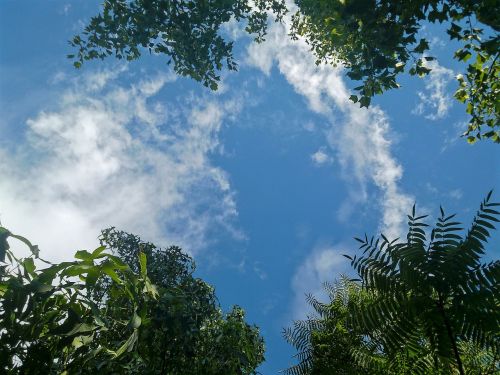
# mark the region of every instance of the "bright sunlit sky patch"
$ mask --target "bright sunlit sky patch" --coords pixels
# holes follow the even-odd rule
[[[257,46],[244,36],[238,37],[236,52],[241,69],[236,73],[225,73],[220,92],[214,93],[189,79],[177,77],[167,68],[165,58],[146,56],[127,65],[112,59],[89,63],[77,72],[65,56],[71,52],[67,42],[99,8],[99,1],[1,1],[0,6],[0,218],[3,225],[39,244],[43,256],[54,260],[68,259],[78,249],[95,247],[100,230],[111,225],[164,245],[177,244],[194,256],[198,266],[197,275],[214,285],[223,308],[239,303],[247,312],[249,321],[258,325],[266,340],[266,361],[259,371],[271,375],[291,364],[292,351],[281,337],[281,329],[307,313],[304,293],[320,293],[322,281],[331,281],[342,272],[349,272],[348,261],[340,255],[357,250],[352,237],[382,231],[394,239],[406,226],[406,215],[416,200],[419,211],[436,217],[440,203],[450,213],[457,212],[460,219],[469,224],[481,199],[500,182],[498,146],[486,141],[469,147],[459,135],[467,120],[463,108],[451,99],[460,66],[450,59],[453,49],[439,28],[425,27],[438,61],[428,79],[402,78],[403,87],[377,98],[370,110],[360,109],[347,100],[352,86],[340,69],[316,65],[304,42],[290,42],[282,25],[272,25],[265,43]],[[491,240],[489,257],[498,257],[499,233]]]

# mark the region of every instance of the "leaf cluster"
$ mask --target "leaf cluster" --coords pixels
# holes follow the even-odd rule
[[[69,373],[85,373],[98,369],[105,363],[121,360],[125,354],[134,350],[142,322],[137,313],[115,322],[88,296],[88,291],[95,288],[100,278],[105,276],[109,278],[115,294],[127,302],[134,312],[140,311],[142,306],[150,300],[154,300],[158,296],[144,270],[140,275],[134,274],[123,261],[111,254],[102,246],[91,252],[81,250],[76,253],[74,261],[54,264],[38,258],[38,248],[23,237],[13,234],[5,228],[0,228],[0,232],[4,234],[4,258],[0,273],[0,372],[10,374]],[[18,259],[5,244],[9,237],[21,240],[31,249],[31,255],[25,258]],[[99,340],[101,336],[118,325],[121,332],[120,339],[106,342]],[[40,268],[39,264],[45,264],[45,268]]]
[[[147,305],[145,315],[148,320],[138,338],[137,358],[126,366],[131,366],[130,373],[157,374],[222,374],[252,374],[257,366],[264,360],[264,344],[257,328],[246,323],[244,310],[236,306],[227,314],[222,313],[213,288],[202,280],[193,276],[195,265],[193,260],[178,247],[160,248],[151,243],[142,241],[139,237],[113,228],[102,230],[100,241],[133,270],[139,270],[141,266],[137,253],[144,254],[148,274],[159,295],[158,299]],[[96,297],[104,301],[102,306],[113,319],[118,320],[131,314],[131,309],[112,293],[106,280],[94,292]],[[119,331],[114,330],[108,339],[119,337]],[[126,370],[116,368],[116,363],[111,370],[123,372]]]
[[[264,343],[257,327],[246,324],[244,311],[237,306],[225,315],[221,310],[212,287],[200,279],[193,277],[194,264],[191,258],[175,246],[164,249],[143,241],[137,236],[110,228],[101,232],[101,246],[92,252],[81,250],[76,253],[74,261],[53,264],[38,258],[38,248],[25,239],[1,227],[3,264],[0,270],[0,372],[10,374],[90,374],[202,374],[254,374],[257,367],[264,359]],[[31,249],[31,256],[18,260],[8,246],[7,238],[19,239]],[[46,268],[39,268],[39,264],[45,264]]]
[[[431,72],[428,62],[435,58],[427,55],[430,42],[420,34],[424,22],[447,24],[447,32],[451,40],[456,39],[463,45],[455,54],[455,59],[464,62],[473,57],[467,68],[466,77],[459,76],[455,97],[466,105],[467,112],[471,117],[465,136],[470,143],[482,138],[488,138],[500,144],[499,132],[500,122],[499,54],[500,6],[496,0],[471,1],[423,0],[407,2],[388,0],[296,0],[299,9],[292,19],[291,37],[304,36],[316,55],[318,64],[325,62],[334,64],[341,63],[346,67],[348,76],[355,81],[361,81],[360,85],[353,89],[359,93],[350,97],[353,102],[359,102],[361,107],[368,107],[373,96],[398,87],[397,76],[404,72],[422,77]],[[474,26],[473,19],[488,29]]]
[[[294,321],[293,327],[285,328],[282,334],[288,343],[295,347],[298,352],[294,355],[298,363],[282,372],[287,375],[318,374],[331,374],[350,375],[379,373],[374,371],[370,372],[356,362],[352,349],[361,347],[365,340],[365,333],[356,325],[351,324],[350,318],[353,307],[363,303],[366,296],[361,290],[358,284],[350,280],[345,275],[334,284],[324,283],[324,287],[329,299],[329,303],[322,303],[311,295],[306,295],[306,300],[314,308],[314,315],[310,316],[305,320]]]
[[[284,14],[285,8],[283,0],[257,0],[252,7],[247,0],[180,0],[176,1],[166,0],[105,0],[102,13],[92,18],[82,34],[76,36],[70,41],[70,45],[77,49],[77,53],[67,57],[75,59],[74,66],[78,69],[86,60],[101,59],[113,55],[119,59],[134,60],[140,57],[143,50],[156,54],[166,55],[175,72],[183,76],[188,76],[216,91],[220,77],[217,73],[225,66],[230,70],[237,70],[237,65],[233,56],[233,42],[225,39],[221,30],[222,25],[233,19],[237,21],[247,21],[246,31],[254,36],[257,42],[263,41],[267,28],[267,11],[272,9],[278,15]]]
[[[500,212],[495,209],[500,204],[491,202],[491,191],[481,204],[469,230],[463,235],[460,222],[456,221],[455,215],[446,215],[443,208],[434,228],[428,233],[428,224],[424,223],[425,216],[417,216],[414,207],[408,222],[408,233],[405,241],[391,240],[382,235],[379,239],[365,237],[356,239],[361,245],[362,255],[348,256],[359,280],[342,279],[334,288],[328,287],[329,303],[321,303],[311,297],[307,298],[319,317],[296,323],[293,329],[285,330],[285,338],[298,349],[299,364],[284,372],[290,374],[368,373],[411,374],[494,374],[500,370],[499,354],[500,314],[499,308],[500,261],[482,263],[481,259],[485,252],[484,246],[499,219]],[[347,370],[341,370],[347,362]]]

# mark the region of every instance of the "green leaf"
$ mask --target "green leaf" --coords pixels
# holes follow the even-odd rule
[[[86,250],[80,250],[75,253],[75,258],[83,260],[91,260],[93,255]]]
[[[54,288],[55,287],[50,284],[39,281],[41,280],[36,278],[31,281],[30,286],[32,290],[38,293],[45,293],[53,290]]]
[[[422,53],[429,49],[429,45],[426,39],[422,38],[417,46],[417,47],[414,48],[414,51],[418,53]]]
[[[106,255],[102,254],[106,249],[106,247],[104,246],[100,246],[93,251],[91,255],[92,257],[92,259],[97,259],[97,258],[105,256]]]
[[[115,270],[114,264],[109,261],[107,261],[102,264],[101,265],[101,270],[107,275],[114,281],[119,284],[122,284],[123,282],[118,275]]]
[[[141,275],[146,275],[147,273],[147,261],[146,254],[140,250],[139,255],[140,269]]]
[[[158,298],[157,297],[159,294],[157,289],[155,285],[150,282],[149,278],[146,278],[144,288],[145,292],[149,294],[154,298]]]
[[[76,276],[87,274],[87,273],[95,268],[96,267],[92,264],[77,263],[73,265],[68,267],[62,272],[61,273],[62,276],[67,276],[71,277]]]
[[[360,104],[360,107],[364,107],[368,108],[370,104],[371,100],[371,98],[366,96],[364,96],[359,100]]]
[[[87,288],[91,288],[91,287],[95,286],[100,275],[101,274],[99,268],[95,267],[88,270],[84,279],[85,279],[85,284]]]
[[[34,272],[36,268],[33,258],[26,258],[23,262],[23,267],[27,273],[31,276],[34,276]]]
[[[115,352],[113,357],[116,358],[120,357],[123,353],[128,352],[132,350],[137,340],[138,336],[138,332],[139,331],[135,330],[133,332],[121,347]]]
[[[74,338],[72,342],[72,346],[76,349],[80,348],[80,347],[88,345],[93,342],[94,335],[82,335]]]
[[[397,62],[395,65],[396,70],[403,70],[405,66],[405,63],[400,61],[401,62]]]
[[[68,332],[62,333],[63,336],[72,336],[76,334],[81,333],[93,332],[98,326],[91,324],[83,323],[79,323],[72,327]]]

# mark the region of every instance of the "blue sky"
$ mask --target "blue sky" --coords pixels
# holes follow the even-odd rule
[[[111,59],[87,64],[77,72],[65,57],[71,51],[67,42],[100,7],[97,1],[58,1],[0,2],[0,217],[2,224],[38,243],[45,257],[57,260],[68,259],[78,248],[93,248],[100,229],[113,225],[161,244],[179,244],[193,255],[198,265],[197,275],[214,285],[224,309],[239,303],[247,312],[249,321],[259,326],[266,342],[266,362],[259,371],[270,375],[290,365],[293,352],[281,337],[281,329],[307,312],[303,293],[319,293],[322,283],[350,270],[346,259],[340,255],[356,251],[354,236],[383,232],[395,237],[404,229],[406,213],[416,200],[418,209],[435,217],[440,204],[450,213],[457,212],[462,221],[469,223],[481,199],[500,182],[498,146],[483,141],[471,147],[458,137],[467,121],[463,108],[452,100],[454,78],[462,68],[449,58],[454,48],[439,27],[425,27],[439,62],[428,79],[401,78],[402,88],[375,99],[371,110],[357,108],[346,100],[353,83],[346,80],[341,69],[318,67],[304,43],[288,41],[282,26],[272,25],[266,43],[256,46],[233,25],[227,26],[227,34],[235,36],[240,72],[224,74],[221,91],[214,93],[186,78],[175,77],[161,57],[148,56],[127,65]],[[490,243],[488,257],[498,258],[499,237],[498,232]]]

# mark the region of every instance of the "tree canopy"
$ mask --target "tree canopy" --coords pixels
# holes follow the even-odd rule
[[[77,54],[68,56],[77,60],[73,63],[78,69],[84,61],[98,58],[102,59],[113,54],[119,59],[134,60],[141,56],[141,48],[155,54],[168,55],[168,64],[172,63],[175,73],[192,78],[215,90],[220,79],[218,72],[224,67],[233,70],[237,70],[237,64],[233,56],[233,42],[222,35],[221,26],[231,20],[246,22],[246,30],[249,34],[254,35],[257,42],[263,41],[267,28],[267,11],[272,9],[277,15],[282,15],[285,9],[283,0],[256,0],[252,6],[247,0],[181,0],[177,1],[163,0],[105,0],[102,13],[92,18],[82,34],[74,37],[69,44],[78,49]]]
[[[389,0],[295,0],[299,10],[292,16],[291,37],[304,36],[317,57],[317,63],[340,63],[346,67],[348,77],[361,83],[350,98],[362,107],[368,107],[373,96],[398,87],[397,77],[405,71],[412,75],[424,76],[432,71],[428,62],[436,58],[428,55],[429,41],[421,35],[425,22],[446,24],[448,37],[459,42],[460,48],[454,53],[454,58],[467,64],[462,74],[457,76],[458,87],[454,95],[457,100],[465,104],[470,120],[464,135],[471,144],[484,137],[500,144],[500,15],[500,6],[497,0],[468,1],[424,0],[408,2]],[[280,22],[287,11],[284,0],[184,0],[180,1],[158,0],[106,0],[101,14],[92,18],[82,34],[74,37],[70,43],[78,52],[68,56],[75,60],[74,65],[79,68],[84,61],[114,55],[120,59],[135,60],[144,52],[167,55],[176,73],[194,78],[215,91],[220,78],[218,72],[225,67],[232,71],[238,68],[232,53],[233,44],[221,30],[222,25],[233,19],[246,22],[246,31],[254,36],[257,42],[263,41],[267,30],[267,12],[271,10]]]
[[[148,306],[146,315],[150,318],[149,324],[141,333],[138,339],[138,350],[140,361],[135,362],[133,373],[156,374],[200,374],[215,375],[224,373],[231,374],[253,374],[256,368],[264,359],[264,344],[257,328],[249,325],[244,321],[245,313],[240,307],[235,307],[227,314],[222,313],[213,288],[202,280],[193,276],[195,265],[192,259],[177,246],[160,248],[151,243],[142,241],[139,237],[113,228],[109,228],[102,231],[100,242],[128,265],[135,272],[139,272],[141,265],[137,255],[141,253],[145,255],[149,277],[158,290],[158,299]],[[115,299],[107,281],[105,279],[94,292],[96,300],[104,301],[102,306],[116,321],[131,314],[130,308],[123,308],[124,304],[119,299]],[[111,333],[116,337],[117,331]]]
[[[425,216],[416,216],[415,208],[409,218],[409,230],[405,241],[391,240],[382,235],[378,240],[367,237],[360,239],[362,254],[348,257],[359,278],[357,282],[344,279],[333,288],[328,286],[330,301],[324,304],[311,297],[307,298],[319,316],[295,324],[295,328],[285,331],[285,336],[299,351],[299,363],[285,372],[291,374],[364,373],[371,374],[385,373],[394,374],[492,374],[500,371],[500,353],[499,338],[500,314],[499,309],[500,261],[481,262],[487,240],[500,214],[495,208],[500,204],[490,202],[491,192],[482,203],[467,234],[461,235],[461,224],[441,209],[441,215],[427,239]]]
[[[463,62],[469,61],[464,73],[457,77],[458,83],[455,98],[466,105],[466,111],[471,117],[465,133],[468,141],[472,143],[481,138],[488,138],[500,144],[500,63],[498,59],[500,52],[500,2],[493,0],[474,1],[424,0],[406,2],[390,0],[336,0],[330,1],[296,0],[299,9],[293,17],[292,36],[304,36],[317,56],[317,63],[341,63],[346,67],[348,77],[362,83],[354,89],[359,93],[351,96],[351,100],[367,107],[374,95],[399,87],[396,77],[406,71],[412,75],[425,76],[432,70],[426,62],[436,59],[428,55],[429,41],[422,34],[424,22],[446,24],[449,39],[458,41],[461,47],[454,53],[454,58]]]
[[[295,321],[292,327],[284,329],[283,334],[286,341],[293,346],[298,352],[294,357],[298,360],[297,364],[283,371],[287,375],[315,374],[319,375],[324,374],[354,375],[361,374],[375,374],[377,370],[370,371],[356,361],[355,352],[365,346],[364,338],[369,332],[362,329],[359,325],[351,324],[350,316],[354,308],[364,304],[367,296],[361,289],[358,283],[349,280],[346,276],[342,276],[338,281],[333,284],[325,282],[324,287],[329,299],[328,303],[323,303],[310,294],[306,296],[307,301],[314,310],[314,314],[307,319]]]
[[[113,374],[254,374],[257,367],[263,360],[264,344],[257,328],[246,323],[244,310],[236,306],[226,315],[220,309],[213,288],[202,280],[193,277],[194,265],[192,259],[175,246],[163,249],[142,241],[136,236],[110,228],[102,232],[101,246],[92,252],[81,250],[76,253],[74,262],[50,263],[39,258],[38,249],[26,239],[0,227],[2,238],[1,249],[5,256],[0,271],[0,372],[11,374],[88,374],[92,373]],[[31,249],[31,256],[18,259],[9,248],[7,239],[19,239]],[[49,265],[40,269],[38,263]]]

